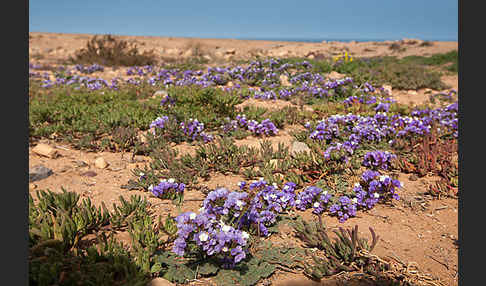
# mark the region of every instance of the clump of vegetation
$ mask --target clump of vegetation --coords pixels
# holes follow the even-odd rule
[[[358,237],[358,225],[351,229],[345,230],[339,227],[339,231],[333,231],[338,237],[332,241],[330,239],[326,229],[319,216],[319,222],[310,222],[300,221],[293,225],[298,237],[305,242],[307,247],[316,248],[324,252],[324,256],[321,257],[306,251],[307,255],[313,258],[314,264],[312,267],[305,267],[305,274],[315,280],[319,280],[326,276],[336,274],[342,271],[353,271],[362,269],[366,272],[379,272],[385,270],[383,265],[377,265],[361,253],[370,253],[376,245],[379,239],[371,227],[372,240],[370,245],[367,239]]]
[[[395,52],[402,52],[406,50],[406,48],[399,43],[392,43],[391,45],[390,43],[389,49]]]
[[[409,90],[416,90],[422,88],[429,88],[437,90],[441,90],[448,87],[441,81],[440,73],[431,71],[424,66],[409,62],[403,62],[391,57],[383,57],[364,60],[351,69],[350,74],[357,83],[362,83],[367,82],[374,85],[390,84],[394,89]],[[354,61],[350,64],[358,62],[359,61]]]
[[[102,36],[94,35],[87,43],[86,47],[78,51],[74,56],[70,58],[70,62],[77,64],[100,64],[106,66],[135,66],[152,65],[157,63],[156,54],[152,51],[148,51],[140,52],[136,43],[132,43],[124,40],[119,39],[111,35],[104,35]]]
[[[426,41],[422,42],[419,46],[424,47],[429,47],[434,45],[435,44],[431,41]]]
[[[145,285],[150,280],[152,263],[150,258],[156,250],[164,246],[165,242],[159,238],[160,228],[153,228],[153,219],[147,208],[149,204],[138,196],[133,196],[127,201],[121,197],[121,204],[115,205],[112,212],[108,211],[104,204],[100,207],[94,207],[89,199],[80,200],[80,196],[73,192],[68,192],[63,189],[61,194],[50,191],[37,191],[36,202],[33,197],[29,194],[29,274],[30,284],[37,285],[77,285],[81,280],[86,285]],[[121,242],[115,238],[115,233],[121,231],[128,231],[132,240],[131,247]]]
[[[146,102],[141,102],[136,92],[127,90],[119,92],[113,91],[97,92],[69,91],[62,88],[50,94],[45,95],[39,94],[31,97],[29,112],[29,128],[30,136],[34,138],[47,137],[55,135],[62,139],[88,149],[97,148],[112,150],[127,150],[132,147],[137,134],[136,130],[146,130],[151,122],[157,116],[159,108],[157,100],[151,99]],[[109,133],[110,137],[104,136]],[[101,142],[102,136],[105,141]]]

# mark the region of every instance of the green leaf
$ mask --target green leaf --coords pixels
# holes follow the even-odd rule
[[[161,271],[162,270],[162,266],[161,263],[155,263],[151,268],[151,273],[157,273]]]
[[[198,273],[202,275],[209,275],[218,273],[219,267],[211,262],[207,262],[198,266]]]

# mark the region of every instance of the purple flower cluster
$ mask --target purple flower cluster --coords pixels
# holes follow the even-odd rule
[[[201,137],[205,143],[212,141],[214,138],[213,136],[204,132],[204,123],[200,122],[196,119],[191,118],[187,121],[183,122],[180,123],[180,126],[183,131],[184,134],[188,136],[193,140],[196,140],[196,138]]]
[[[264,134],[267,136],[276,135],[278,132],[278,130],[273,122],[269,119],[265,119],[260,123],[255,120],[247,120],[246,115],[237,115],[235,120],[231,120],[227,119],[229,121],[220,128],[225,132],[230,132],[238,130],[238,128],[242,128],[246,129],[255,135],[260,135]]]
[[[393,154],[388,151],[373,151],[366,153],[363,160],[363,166],[365,166],[374,169],[380,169],[387,170],[390,168],[391,160],[396,158],[397,156]]]
[[[161,116],[163,117],[158,117],[148,126],[151,128],[158,128],[162,129],[164,128],[166,124],[169,119],[168,116]]]
[[[140,66],[129,67],[126,71],[126,75],[134,75],[143,76],[149,74],[153,72],[154,67],[149,65],[145,65],[147,66],[138,67]]]
[[[176,183],[174,179],[170,178],[171,179],[162,179],[158,185],[156,186],[151,185],[148,189],[151,193],[157,197],[164,199],[173,199],[178,196],[182,195],[185,189],[185,184],[183,183]]]
[[[397,180],[385,175],[381,175],[378,171],[368,170],[362,174],[362,177],[360,183],[356,183],[353,190],[357,197],[354,199],[358,206],[365,208],[370,209],[376,205],[379,201],[383,201],[388,200],[392,198],[396,200],[400,198],[396,191],[397,188],[403,187],[403,183]]]
[[[244,231],[236,229],[233,227],[216,218],[216,215],[205,212],[197,214],[193,212],[186,212],[176,217],[177,227],[177,237],[174,242],[173,252],[180,256],[184,255],[188,246],[192,244],[198,247],[199,250],[210,256],[215,256],[221,258],[226,267],[232,267],[246,257],[246,248],[249,237],[248,233]]]
[[[104,71],[104,67],[100,65],[95,63],[96,64],[88,65],[90,66],[86,66],[79,64],[75,65],[74,68],[76,70],[84,74],[89,74],[93,73],[97,71]]]
[[[346,141],[345,144],[339,143],[337,143],[327,148],[324,153],[324,158],[331,161],[344,163],[342,162],[349,162],[349,158],[353,155],[353,149]]]
[[[319,121],[313,132],[312,131],[309,137],[312,139],[318,140],[323,141],[321,140],[326,140],[328,141],[333,139],[339,137],[339,127],[336,123],[330,122],[323,120],[324,121]],[[305,126],[310,128],[310,125]]]
[[[315,186],[309,186],[303,191],[297,194],[297,198],[295,201],[295,205],[296,209],[301,210],[305,210],[309,208],[313,208],[313,213],[320,214],[324,212],[329,203],[332,196],[328,192],[327,190],[323,190]]]
[[[304,95],[306,94],[317,97],[331,96],[333,90],[336,92],[340,90],[344,91],[345,85],[352,84],[352,79],[348,78],[337,80],[332,80],[326,81],[320,74],[311,72],[311,65],[305,61],[301,63],[291,64],[283,64],[279,61],[274,59],[252,62],[247,66],[238,66],[231,68],[212,67],[208,68],[206,72],[200,71],[156,68],[152,66],[134,67],[130,67],[126,70],[126,74],[135,77],[124,80],[127,85],[139,86],[145,82],[153,86],[159,84],[181,86],[191,86],[195,85],[203,87],[216,86],[224,87],[230,80],[233,81],[233,86],[229,89],[230,93],[237,89],[241,89],[242,85],[253,86],[262,86],[261,90],[253,90],[253,97],[259,99],[275,99],[279,98],[288,99],[292,96]],[[280,80],[280,74],[286,74],[289,78],[289,82],[293,83],[294,87],[290,89],[282,89],[282,83]],[[79,65],[74,68],[83,72],[91,72],[103,69],[103,66],[95,65],[88,67]],[[110,88],[116,88],[112,86],[95,84],[92,89],[97,89],[105,87]],[[299,69],[293,76],[290,72],[291,67]],[[43,86],[48,88],[54,84],[48,83]],[[36,77],[33,72],[31,76]],[[33,63],[29,66],[34,67]],[[304,72],[299,70],[304,69]]]
[[[347,196],[342,196],[338,198],[338,202],[331,205],[329,209],[329,212],[333,215],[337,215],[339,219],[340,222],[345,222],[348,218],[356,216],[357,206],[356,200],[352,199],[351,199]]]
[[[327,140],[327,144],[337,140],[342,141],[342,145],[350,147],[353,151],[364,142],[379,142],[384,140],[391,142],[398,137],[412,136],[429,134],[433,125],[437,126],[437,131],[443,134],[452,133],[456,138],[458,127],[457,102],[444,108],[432,109],[416,110],[412,112],[412,116],[404,116],[396,114],[390,116],[385,112],[378,112],[371,116],[364,116],[352,114],[342,115],[336,114],[318,122],[314,129],[310,123],[304,124],[310,133],[309,137],[315,140]]]

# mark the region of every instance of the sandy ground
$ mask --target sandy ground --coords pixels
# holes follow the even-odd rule
[[[405,185],[400,194],[401,200],[390,205],[379,205],[369,212],[360,212],[357,217],[343,224],[339,223],[336,218],[324,216],[324,220],[328,228],[347,227],[359,225],[360,235],[370,238],[368,227],[372,226],[381,238],[373,253],[379,256],[394,256],[407,263],[416,263],[420,270],[440,278],[445,285],[457,285],[458,273],[458,203],[457,199],[448,199],[435,200],[424,195],[428,183],[438,179],[433,177],[425,177],[414,181],[410,181],[410,175],[400,174],[399,178]],[[30,193],[34,195],[37,189],[61,191],[61,187],[78,193],[83,197],[90,198],[96,206],[104,202],[110,210],[113,203],[117,202],[119,196],[128,197],[133,194],[147,197],[152,209],[158,214],[165,216],[169,214],[176,215],[181,211],[198,210],[204,196],[200,191],[189,189],[185,197],[186,201],[179,211],[170,201],[163,201],[153,197],[146,192],[125,190],[120,187],[135,178],[132,170],[149,162],[149,158],[137,155],[134,162],[130,160],[130,154],[113,153],[107,152],[97,153],[75,150],[69,146],[47,140],[43,141],[58,149],[59,157],[51,159],[37,155],[29,147],[29,168],[41,164],[53,170],[54,174],[47,178],[30,184]],[[203,39],[140,37],[123,37],[129,40],[135,40],[145,49],[153,49],[162,56],[183,57],[185,51],[199,44],[208,56],[216,58],[220,52],[221,57],[226,59],[244,57],[259,53],[270,56],[315,56],[319,54],[334,55],[346,50],[354,57],[363,57],[382,55],[425,55],[447,52],[458,48],[457,42],[433,42],[432,46],[420,46],[420,41],[410,45],[411,39],[402,44],[406,49],[399,53],[388,49],[392,42],[342,43],[306,43]],[[64,60],[76,50],[84,46],[90,35],[76,34],[30,33],[30,57],[37,62],[55,63]],[[213,174],[209,181],[200,183],[210,188],[225,186],[230,189],[236,189],[237,182],[244,179],[240,176]],[[430,90],[392,92],[394,97],[407,104],[416,104],[427,100]],[[269,279],[272,285],[288,285],[292,282],[303,282],[299,285],[316,285],[300,274],[278,273]],[[269,239],[278,244],[291,245],[300,245],[299,239],[295,238],[292,229],[284,227],[279,234],[273,236]],[[274,146],[280,142],[291,145],[292,139],[287,128],[278,136],[270,138]],[[99,169],[94,166],[94,160],[98,157],[102,157],[110,164],[106,169]],[[444,81],[457,91],[458,85],[457,76],[445,76]],[[258,139],[249,137],[236,143],[258,146]],[[188,152],[193,152],[193,147],[181,144],[173,148]],[[298,213],[309,221],[315,218],[309,211]],[[87,176],[86,171],[94,171],[96,176]]]
[[[188,50],[198,48],[202,54],[214,59],[222,57],[226,59],[244,59],[254,55],[285,57],[293,56],[300,57],[315,57],[320,55],[329,56],[339,55],[346,51],[353,57],[368,57],[390,55],[401,57],[412,55],[430,55],[436,53],[443,53],[458,49],[458,42],[430,42],[431,46],[425,45],[423,40],[409,39],[404,39],[400,41],[370,42],[331,42],[313,43],[252,40],[185,38],[133,36],[118,36],[122,39],[136,42],[141,51],[152,50],[162,57],[187,57],[193,55]],[[54,59],[62,59],[79,49],[84,47],[92,35],[82,34],[67,34],[31,32],[29,39],[29,55],[43,55],[47,58]],[[404,51],[394,50],[389,47],[394,44],[399,45]]]

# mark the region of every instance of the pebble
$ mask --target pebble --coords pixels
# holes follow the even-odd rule
[[[97,175],[97,173],[93,171],[87,171],[83,173],[82,172],[81,176],[93,177]]]
[[[160,277],[158,277],[150,281],[147,285],[148,286],[171,286],[176,285],[169,281]]]
[[[47,144],[41,143],[40,143],[33,148],[32,151],[39,155],[41,155],[50,158],[55,158],[59,155],[57,151],[54,148]]]
[[[290,152],[292,155],[297,153],[304,152],[311,152],[311,150],[307,145],[307,144],[302,142],[296,141],[294,142],[293,142],[291,147]]]
[[[29,182],[31,182],[41,180],[46,178],[53,174],[53,171],[50,169],[42,165],[36,165],[29,169]]]
[[[96,159],[94,163],[96,168],[102,169],[106,168],[108,165],[108,164],[104,158],[102,157],[100,157]]]
[[[159,90],[157,91],[153,94],[152,98],[160,97],[164,97],[168,95],[167,91],[163,90]]]

